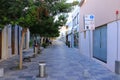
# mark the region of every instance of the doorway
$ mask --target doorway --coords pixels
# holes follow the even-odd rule
[[[102,26],[98,28],[95,29],[93,33],[93,57],[100,60],[101,61],[105,62],[106,64],[107,62],[107,25],[103,25],[105,26]]]
[[[16,54],[15,53],[15,30],[14,29],[16,28],[12,27],[11,34],[12,34],[11,37],[11,41],[12,51],[12,55]]]
[[[2,30],[0,30],[0,60],[2,57]]]

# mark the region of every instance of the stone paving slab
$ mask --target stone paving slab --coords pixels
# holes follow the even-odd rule
[[[110,71],[103,66],[90,59],[89,59],[85,56],[79,53],[77,49],[69,48],[62,43],[63,42],[55,41],[52,46],[50,46],[42,51],[40,55],[39,53],[35,58],[31,58],[32,61],[30,62],[24,62],[23,65],[26,66],[27,66],[27,68],[22,70],[15,70],[13,71],[9,69],[11,66],[15,66],[18,65],[17,61],[19,61],[19,57],[17,56],[11,58],[5,61],[1,62],[0,63],[0,67],[4,67],[5,69],[5,74],[0,80],[120,80],[120,76]],[[40,62],[42,61],[46,62],[46,75],[48,75],[44,78],[41,78],[37,77],[39,73],[39,62]],[[30,50],[26,51],[28,56],[28,52],[30,55],[33,54],[32,49],[28,49]]]

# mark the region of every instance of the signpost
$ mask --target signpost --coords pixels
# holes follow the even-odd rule
[[[84,20],[85,24],[85,30],[94,30],[95,28],[95,16],[93,15],[85,15],[84,18],[85,22]]]
[[[91,31],[95,29],[95,16],[93,15],[86,15],[84,16],[84,20],[85,24],[84,22],[85,28],[85,30],[89,30],[89,53],[90,55],[88,56],[92,57],[92,50],[91,52],[92,48],[92,43],[91,45],[92,41],[93,38],[91,37],[93,37],[92,34],[93,31]]]

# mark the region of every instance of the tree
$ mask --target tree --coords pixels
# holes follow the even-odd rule
[[[47,36],[52,37],[54,36],[55,37],[59,36],[59,26],[61,26],[65,24],[67,20],[66,21],[66,16],[64,14],[70,11],[71,11],[72,7],[73,6],[77,4],[77,2],[70,3],[66,3],[66,0],[45,0],[40,2],[39,0],[36,0],[36,3],[38,7],[37,13],[37,17],[38,21],[35,25],[32,26],[34,27],[30,27],[30,31],[34,34],[40,34],[40,36],[42,36],[49,37]],[[57,15],[59,16],[58,20],[55,21],[55,16]],[[41,3],[38,3],[39,2]]]
[[[30,25],[31,26],[35,20],[36,16],[36,7],[34,5],[34,1],[32,0],[10,0],[8,1],[4,0],[0,0],[0,20],[1,18],[0,23],[0,27],[1,27],[5,28],[3,27],[8,24],[12,24],[13,26],[17,24],[21,26],[23,28],[22,31],[22,36],[20,48],[20,63],[19,68],[22,69],[22,48],[23,44],[24,36],[27,30],[27,27],[28,29]],[[26,8],[29,7],[29,9]]]
[[[59,27],[57,26],[64,24],[65,19],[62,16],[58,19],[62,19],[60,20],[55,21],[55,16],[59,14],[69,12],[71,10],[71,6],[76,5],[72,3],[65,3],[66,0],[8,0],[10,1],[4,0],[0,0],[0,27],[4,27],[4,25],[10,24],[15,25],[19,25],[23,28],[22,31],[22,36],[20,48],[20,59],[19,68],[22,69],[22,49],[24,37],[28,27],[29,29],[30,27],[31,32],[35,33],[36,34],[40,34],[42,36],[58,36],[58,31]]]
[[[20,63],[19,63],[19,68],[22,69],[23,66],[22,66],[22,62],[24,61],[22,60],[23,58],[22,58],[22,50],[23,48],[22,47],[23,47],[24,37],[26,32],[27,32],[27,28],[28,28],[34,24],[34,22],[36,22],[37,19],[36,19],[36,6],[34,6],[34,2],[32,0],[29,0],[28,2],[26,2],[27,3],[27,6],[30,6],[28,8],[26,6],[22,9],[23,11],[21,13],[24,13],[20,16],[20,18],[18,18],[18,24],[21,25],[23,29],[22,29],[22,39],[21,39],[21,44],[20,44]],[[22,5],[24,5],[23,3]],[[27,8],[27,9],[26,8]]]

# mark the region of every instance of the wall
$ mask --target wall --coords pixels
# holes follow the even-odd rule
[[[107,63],[105,63],[96,59],[91,56],[93,56],[93,42],[94,44],[93,39],[93,31],[91,31],[87,30],[86,33],[86,38],[84,38],[84,32],[81,32],[80,35],[80,53],[81,53],[89,57],[92,57],[93,61],[94,60],[103,65],[109,69],[114,72],[115,70],[115,60],[117,60],[117,44],[118,44],[118,60],[120,61],[120,35],[118,35],[119,36],[118,39],[118,43],[117,42],[117,24],[116,22],[110,22],[112,23],[108,23],[107,26]],[[118,25],[119,27],[119,31],[118,29],[119,33],[118,34],[120,34],[120,20],[118,23],[119,23]]]
[[[69,34],[68,37],[68,41],[70,41],[70,47],[72,47],[71,36],[71,34]]]
[[[116,13],[115,15],[116,10],[119,10],[120,12],[120,5],[119,4],[120,0],[86,0],[86,2],[81,6],[80,13],[80,20],[81,21],[80,24],[81,22],[80,26],[82,31],[84,27],[83,17],[84,15],[91,14],[95,15],[95,25],[96,27],[113,21],[116,19]]]
[[[16,24],[15,29],[15,54],[19,53],[18,52],[18,36],[17,38],[18,34],[18,29],[17,31],[18,27]]]
[[[10,24],[7,28],[7,36],[8,48],[8,57],[11,57],[12,48],[11,43],[11,26]]]
[[[80,53],[81,53],[89,57],[90,57],[90,52],[89,54],[90,49],[89,44],[89,31],[86,31],[86,34],[85,32],[81,32],[80,35]],[[86,35],[86,39],[85,37]]]
[[[15,41],[14,39],[15,43],[15,53],[16,54],[12,55],[12,49],[11,42],[11,38],[12,34],[11,33],[12,29],[11,25],[6,25],[2,31],[2,57],[1,61],[11,57],[17,54],[18,53],[18,36],[17,38],[18,34],[18,31],[17,33],[18,26],[15,27]],[[19,32],[19,36],[21,37],[21,35]],[[19,38],[20,39],[22,38]]]
[[[0,61],[4,60],[13,56],[17,54],[18,54],[18,27],[17,24],[14,28],[15,34],[15,41],[14,39],[15,43],[15,47],[14,45],[15,49],[15,53],[16,54],[12,55],[12,51],[11,40],[12,35],[11,30],[12,32],[12,26],[11,25],[7,25],[7,27],[6,25],[2,31],[2,54],[1,52],[2,56],[2,59]],[[26,43],[27,46],[27,50],[29,47],[29,43],[30,33],[28,29],[27,31],[27,35],[26,39],[27,37],[25,45]],[[20,45],[21,35],[21,31],[22,29],[19,25],[19,43]]]
[[[8,51],[7,46],[8,48],[7,43],[8,43],[7,40],[7,33],[6,35],[7,31],[7,26],[5,26],[5,27],[2,31],[2,60],[3,60],[8,58]]]
[[[98,27],[102,25],[107,24],[107,63],[102,62],[94,58],[91,58],[102,64],[109,69],[114,72],[115,70],[115,62],[117,59],[117,43],[118,45],[118,59],[120,62],[120,21],[118,22],[119,24],[118,23],[119,30],[117,28],[117,23],[115,22],[116,18],[116,10],[119,10],[120,12],[120,6],[119,4],[120,0],[86,0],[86,4],[85,2],[81,7],[80,12],[80,32],[81,30],[80,35],[80,49],[81,53],[86,55],[89,56],[90,56],[90,52],[92,57],[93,53],[93,43],[95,43],[91,41],[93,41],[93,35],[91,32],[90,36],[91,40],[89,44],[89,40],[88,31],[86,31],[86,39],[84,39],[84,24],[83,19],[84,15],[91,14],[95,15],[95,27]],[[118,40],[118,44],[117,41],[117,30],[119,31],[118,34],[119,34],[118,37],[119,35]],[[119,13],[118,19],[120,19],[120,15]]]
[[[75,8],[72,14],[72,47],[74,47],[79,48],[80,46],[79,42],[80,44],[79,39],[79,34],[80,36],[79,32],[79,28],[80,24],[79,25],[80,19],[79,20],[80,14],[80,7],[79,6],[75,6]],[[78,33],[78,37],[76,36]]]
[[[28,28],[27,31],[25,34],[24,40],[23,49],[29,49],[29,45],[30,37],[30,32]]]
[[[120,61],[120,21],[119,19],[118,26],[118,35],[119,33],[118,38],[118,54],[119,52],[118,56],[118,60]]]
[[[30,32],[28,28],[27,33],[27,44],[26,42],[27,47],[25,48],[29,49],[29,45],[30,39]]]
[[[66,42],[66,33],[67,31],[66,26],[62,26],[59,31],[60,31],[60,34],[59,39],[63,41],[64,42]]]
[[[107,34],[108,34],[107,37],[108,38],[107,41],[107,59],[108,63],[107,61],[107,66],[110,70],[114,72],[115,68],[115,60],[117,60],[117,44],[119,45],[118,47],[118,51],[119,55],[118,58],[119,56],[118,60],[120,60],[120,39],[119,41],[120,37],[119,35],[118,44],[117,42],[117,23],[115,22],[111,22],[113,23],[109,23],[107,29],[108,27]],[[120,22],[119,20],[119,25],[118,26],[120,27]],[[119,27],[119,34],[120,34],[120,29]]]

